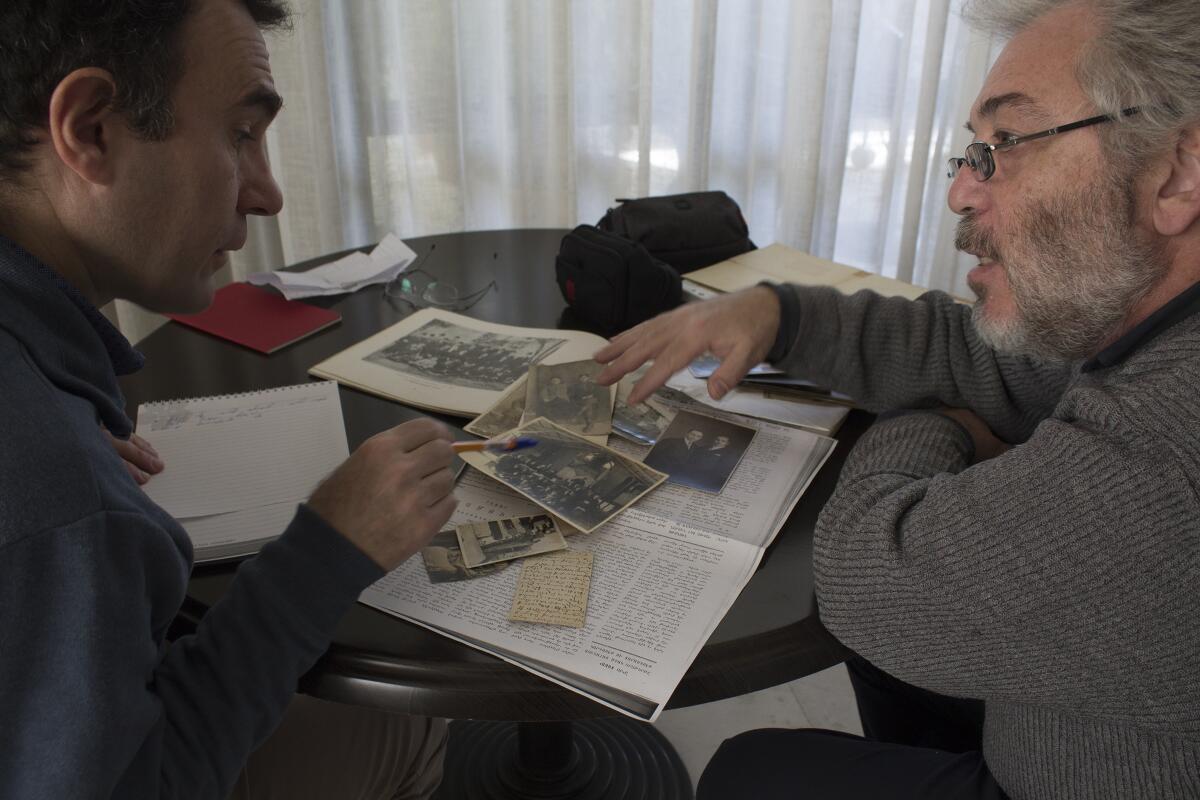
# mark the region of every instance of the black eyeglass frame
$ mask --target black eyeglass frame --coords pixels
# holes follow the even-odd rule
[[[1119,114],[1100,115],[1058,126],[1039,132],[1022,136],[1013,137],[997,144],[975,141],[968,145],[964,157],[953,157],[948,160],[948,177],[953,179],[965,164],[971,169],[978,181],[987,181],[995,174],[995,160],[992,152],[1007,150],[1019,144],[1106,122],[1115,121],[1123,117],[1134,115],[1140,111],[1140,107],[1131,107],[1122,110]]]

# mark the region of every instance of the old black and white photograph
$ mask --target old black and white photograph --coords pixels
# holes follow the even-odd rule
[[[591,359],[552,365],[535,365],[529,369],[523,423],[542,417],[562,427],[585,436],[602,436],[611,432],[611,422],[616,388],[597,385],[595,378],[604,367]]]
[[[471,569],[539,554],[566,549],[567,544],[554,521],[547,513],[506,519],[476,522],[458,526],[456,532],[464,564]]]
[[[473,466],[514,489],[583,532],[591,532],[665,480],[665,475],[604,446],[595,444],[544,419],[537,419],[512,432],[537,439],[537,446],[510,452],[467,453],[462,456]]]
[[[564,344],[565,339],[506,335],[475,330],[446,321],[434,319],[378,350],[366,356],[364,360],[403,373],[462,387],[495,391],[503,390],[527,372],[531,365],[538,363]]]
[[[750,445],[756,433],[756,429],[685,411],[679,411],[644,460],[645,464],[668,474],[670,482],[713,493],[720,493]]]
[[[612,421],[613,432],[637,444],[654,445],[669,425],[675,412],[667,406],[657,401],[652,397],[635,405],[630,405],[622,399],[621,395],[629,396],[627,392],[619,392],[614,409]]]
[[[522,376],[508,388],[497,402],[489,409],[464,426],[465,431],[484,438],[494,438],[519,426],[525,406],[527,376]]]
[[[464,563],[456,530],[450,529],[437,533],[421,551],[422,559],[431,583],[439,583],[454,582],[476,578],[501,570],[507,566],[507,561],[469,569]]]

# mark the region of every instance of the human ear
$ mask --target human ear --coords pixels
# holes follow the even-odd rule
[[[60,161],[81,178],[89,183],[107,185],[114,179],[113,148],[116,138],[126,135],[127,127],[113,108],[117,84],[108,70],[88,67],[75,70],[62,79],[53,92],[50,102],[48,124],[52,145]]]
[[[1173,152],[1166,157],[1163,172],[1169,171],[1159,186],[1154,206],[1153,219],[1156,231],[1165,236],[1174,236],[1186,232],[1200,216],[1200,128],[1188,128],[1181,133]]]

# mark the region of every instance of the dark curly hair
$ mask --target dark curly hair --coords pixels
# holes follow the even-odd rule
[[[47,125],[50,98],[59,82],[72,71],[85,67],[99,67],[111,73],[116,83],[115,110],[123,115],[137,134],[149,140],[161,140],[171,132],[173,121],[170,94],[182,70],[178,34],[195,0],[0,0],[0,181],[9,180],[28,167],[28,150],[39,141],[36,133]],[[286,0],[242,0],[254,20],[264,29],[287,27],[291,17]]]

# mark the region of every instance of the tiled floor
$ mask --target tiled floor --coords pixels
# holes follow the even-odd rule
[[[818,727],[861,734],[861,726],[845,667],[838,665],[806,678],[751,694],[714,703],[664,712],[655,725],[676,748],[695,784],[709,759],[723,740],[743,731],[766,727]]]

